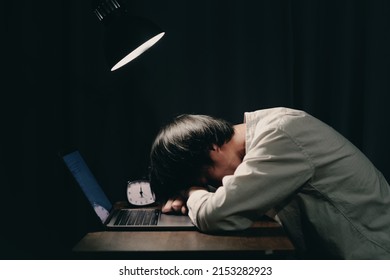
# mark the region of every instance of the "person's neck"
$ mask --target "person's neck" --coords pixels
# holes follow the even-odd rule
[[[246,151],[245,147],[246,139],[246,124],[244,123],[236,125],[233,126],[235,132],[231,140],[233,145],[235,146],[235,149],[239,154],[241,158],[242,159],[245,155]]]

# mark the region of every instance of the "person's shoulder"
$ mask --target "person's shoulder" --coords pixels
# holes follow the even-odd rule
[[[253,121],[257,122],[261,120],[265,122],[272,122],[277,121],[284,118],[296,117],[300,117],[308,115],[307,113],[301,110],[285,107],[275,107],[271,108],[267,108],[245,113],[245,122],[248,122]]]
[[[266,108],[260,109],[253,111],[244,113],[246,114],[244,115],[306,115],[308,114],[304,111],[297,109],[286,107],[272,107],[270,108]]]

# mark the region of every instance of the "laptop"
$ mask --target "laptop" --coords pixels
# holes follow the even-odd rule
[[[158,207],[140,208],[133,208],[115,209],[89,168],[79,151],[77,150],[61,155],[62,159],[87,198],[94,211],[104,226],[108,229],[129,230],[133,229],[152,230],[175,230],[195,229],[195,227],[187,215],[183,215],[163,214]]]

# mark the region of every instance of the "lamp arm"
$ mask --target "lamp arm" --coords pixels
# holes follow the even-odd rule
[[[105,19],[115,11],[118,11],[124,9],[124,5],[123,5],[122,1],[118,0],[102,0],[97,6],[94,11],[95,15],[98,17],[99,21],[103,21]]]

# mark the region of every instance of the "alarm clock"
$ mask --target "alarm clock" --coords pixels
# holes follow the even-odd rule
[[[133,205],[138,206],[143,206],[153,204],[155,201],[155,195],[151,188],[150,183],[149,181],[145,180],[138,180],[136,181],[129,181],[127,185],[127,194],[128,202]]]

